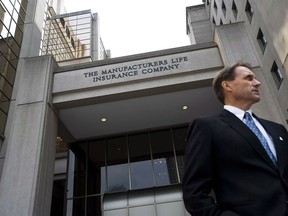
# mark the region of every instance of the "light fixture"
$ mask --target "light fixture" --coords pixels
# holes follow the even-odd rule
[[[181,108],[184,110],[187,110],[188,108],[189,107],[185,105]]]
[[[103,117],[101,118],[101,122],[106,122],[107,120],[107,118]]]

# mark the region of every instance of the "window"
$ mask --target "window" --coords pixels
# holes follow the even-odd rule
[[[238,10],[234,0],[233,0],[232,5],[232,10],[235,20],[237,20],[238,12]]]
[[[248,19],[250,23],[252,22],[252,18],[253,18],[254,11],[251,6],[249,2],[250,1],[247,1],[245,9],[246,14]]]
[[[184,162],[185,144],[185,140],[187,132],[186,127],[179,127],[181,128],[172,129],[173,143],[175,147],[176,157],[179,174],[180,180],[181,183],[182,181],[183,174],[184,170]]]
[[[128,140],[129,146],[129,152],[130,160],[131,168],[130,166],[131,172],[131,189],[139,189],[153,187],[154,183],[153,176],[153,165],[151,159],[151,150],[149,141],[149,137],[147,133],[143,133],[141,134],[137,134],[129,136]]]
[[[0,132],[0,138],[3,138],[3,136],[6,124],[8,112],[12,95],[13,86],[16,73],[19,55],[22,42],[24,23],[28,1],[29,0],[17,1],[6,1],[1,0],[0,7],[0,67]]]
[[[70,145],[68,167],[67,190],[67,212],[72,213],[68,215],[85,215],[84,211],[89,215],[101,215],[102,200],[108,193],[112,196],[116,194],[124,194],[128,191],[139,192],[143,189],[174,185],[178,186],[182,179],[184,163],[185,139],[187,130],[187,126],[170,128],[159,130],[109,137],[100,138],[95,140],[79,142]]]
[[[60,18],[60,23],[61,23],[64,28],[65,26],[65,22],[64,18]]]
[[[96,140],[88,143],[87,146],[88,147],[87,152],[87,193],[88,195],[97,194],[102,194],[107,191],[106,190],[106,172],[105,174],[106,169],[105,165],[106,161],[106,144],[105,139],[100,139],[102,140]]]
[[[65,179],[60,179],[62,180],[58,180],[54,181],[53,186],[53,193],[52,198],[51,211],[50,215],[57,216],[62,216],[63,214],[64,209],[63,209],[65,205],[64,206],[65,196]]]
[[[257,36],[258,43],[263,53],[264,53],[267,45],[267,41],[261,29],[259,28]]]
[[[85,194],[85,188],[86,168],[86,157],[85,157],[87,152],[86,143],[79,143],[76,145],[77,144],[70,146],[71,149],[69,153],[69,157],[68,176],[68,185],[70,185],[70,187],[68,187],[67,194],[67,198],[77,197],[86,195]]]
[[[223,12],[225,18],[226,16],[226,6],[224,2],[225,1],[222,1],[222,5],[221,8],[222,6],[222,10]]]
[[[275,83],[279,90],[279,86],[280,87],[283,80],[283,76],[275,61],[274,61],[271,69],[271,73]]]
[[[107,141],[107,176],[108,192],[114,192],[125,191],[129,190],[129,179],[128,160],[128,156],[127,145],[126,136],[120,136],[122,137],[109,138]]]
[[[217,15],[217,9],[218,9],[217,5],[216,0],[214,2],[215,15],[216,13]]]
[[[74,50],[76,49],[75,44],[73,37],[71,37],[71,44]]]
[[[68,38],[70,38],[70,31],[68,27],[66,25],[66,33]]]
[[[167,185],[174,184],[178,182],[178,176],[177,174],[175,160],[173,146],[171,134],[169,130],[161,130],[163,131],[158,131],[150,133],[151,144],[152,148],[153,162],[154,169],[155,183],[156,186],[162,186]]]

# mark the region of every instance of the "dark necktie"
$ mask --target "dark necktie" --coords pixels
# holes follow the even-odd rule
[[[246,112],[245,111],[244,118],[244,122],[254,133],[257,136],[261,143],[268,155],[271,159],[275,166],[278,167],[277,162],[277,161],[270,148],[267,141],[264,136],[256,125],[251,116],[250,113]]]

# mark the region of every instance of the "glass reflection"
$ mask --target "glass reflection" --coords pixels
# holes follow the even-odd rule
[[[126,136],[120,136],[122,137],[117,137],[108,139],[107,142],[107,176],[108,188],[108,192],[114,192],[127,191],[129,188],[129,177],[128,162],[127,141]]]
[[[95,196],[93,197],[88,197],[87,200],[87,216],[101,216],[102,214],[102,209],[101,204],[102,206],[102,200],[101,196]]]
[[[155,178],[156,186],[161,186],[170,184],[169,173],[168,174],[168,169],[167,165],[166,160],[165,158],[158,158],[160,159],[155,159],[154,162]]]
[[[151,153],[149,141],[148,133],[141,133],[143,134],[138,134],[129,136],[128,140],[129,146],[130,159],[131,165],[130,164],[131,176],[131,189],[138,189],[152,187],[154,186],[153,173],[153,167],[151,159]]]
[[[3,134],[4,132],[9,107],[11,98],[11,94],[14,82],[18,59],[20,51],[22,40],[24,24],[24,20],[26,15],[26,10],[28,2],[27,0],[21,0],[23,1],[15,0],[12,1],[8,0],[1,0],[0,7],[0,72],[0,112],[0,134]]]
[[[86,151],[87,147],[86,143],[82,143],[80,144],[75,144],[70,146],[69,157],[68,176],[67,193],[67,197],[69,198],[73,197],[84,196],[85,195],[86,175]]]
[[[106,190],[106,179],[105,164],[106,156],[105,158],[106,153],[105,148],[105,139],[101,139],[103,140],[97,140],[89,143],[88,146],[88,160],[87,181],[87,193],[88,195],[93,194],[103,194]]]
[[[153,187],[154,183],[153,182],[153,171],[152,164],[151,160],[145,160],[147,161],[143,161],[135,162],[131,163],[131,189],[139,189]]]
[[[185,139],[187,126],[178,128],[149,132],[145,132],[137,134],[100,139],[92,141],[77,143],[70,145],[68,173],[67,210],[67,216],[78,215],[83,215],[85,209],[87,215],[101,215],[102,207],[102,196],[106,193],[113,193],[168,185],[180,183],[183,167],[183,158],[185,146]]]
[[[151,140],[151,145],[152,149],[154,170],[155,180],[155,185],[158,186],[162,186],[170,184],[178,183],[178,177],[174,154],[172,136],[170,130],[163,130],[161,131],[157,131],[150,134]]]
[[[85,216],[85,198],[77,198],[79,199],[75,198],[77,199],[72,199],[67,201],[67,209],[66,216]]]
[[[128,168],[128,164],[119,164],[117,165],[112,165],[107,167],[108,185],[108,192],[116,192],[127,191],[129,188],[129,181]]]
[[[182,127],[178,128],[172,129],[172,132],[175,149],[176,153],[176,157],[178,168],[179,175],[180,179],[180,182],[182,182],[183,173],[184,169],[184,160],[185,146],[185,142],[187,131],[187,127]]]

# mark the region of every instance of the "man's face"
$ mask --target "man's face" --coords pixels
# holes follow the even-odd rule
[[[231,81],[228,81],[230,87],[231,95],[231,96],[235,103],[246,105],[250,107],[251,105],[260,101],[260,96],[258,88],[260,87],[261,83],[256,79],[255,75],[251,70],[247,68],[242,66],[238,66],[235,70],[235,79]]]

